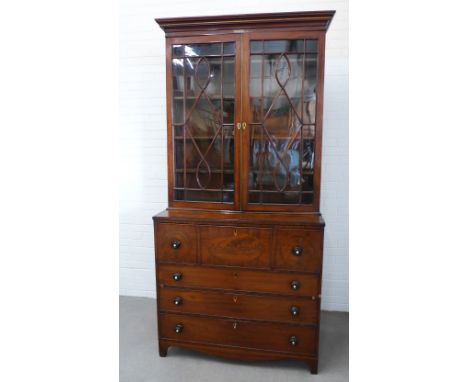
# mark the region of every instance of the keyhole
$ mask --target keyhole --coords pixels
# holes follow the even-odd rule
[[[233,324],[233,328],[236,329],[237,327],[237,322],[234,322]]]
[[[238,296],[234,296],[233,299],[233,300],[236,304],[238,298],[236,297]]]
[[[237,229],[236,227],[234,230],[234,235],[236,238],[238,234]]]

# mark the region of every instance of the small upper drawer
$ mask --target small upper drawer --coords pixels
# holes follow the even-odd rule
[[[301,229],[295,229],[279,228],[276,233],[275,268],[311,272],[321,272],[322,259],[323,231]]]
[[[269,268],[272,238],[272,229],[268,228],[244,227],[222,226],[200,226],[200,256],[202,264],[236,266],[265,268]]]
[[[157,223],[156,229],[157,260],[161,262],[169,262],[192,263],[196,263],[196,250],[197,246],[196,233],[196,229],[194,225],[184,224],[162,223]]]

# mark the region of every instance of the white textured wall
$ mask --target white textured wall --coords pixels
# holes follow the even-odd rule
[[[324,310],[348,311],[348,6],[347,1],[275,0],[256,2],[246,0],[226,1],[200,0],[173,0],[168,2],[152,0],[121,0],[120,17],[120,106],[121,166],[120,219],[120,294],[125,295],[155,297],[154,258],[152,224],[151,217],[167,207],[165,72],[165,45],[164,34],[154,22],[154,18],[184,16],[293,11],[330,10],[337,11],[327,34],[323,147],[322,195],[321,210],[326,221],[322,305]]]

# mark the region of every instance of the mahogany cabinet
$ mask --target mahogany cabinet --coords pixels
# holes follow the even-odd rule
[[[155,20],[166,33],[167,134],[169,208],[153,217],[155,237],[159,355],[165,356],[169,346],[186,347],[211,354],[245,360],[298,359],[307,363],[312,373],[318,373],[320,307],[324,222],[319,211],[322,139],[324,61],[326,32],[335,11],[160,19]]]

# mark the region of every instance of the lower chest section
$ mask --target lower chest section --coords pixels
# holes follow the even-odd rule
[[[302,226],[296,227],[279,224],[257,226],[246,224],[239,225],[214,222],[164,222],[155,223],[158,302],[159,336],[160,340],[250,349],[265,351],[316,356],[318,344],[323,238],[323,228]]]

